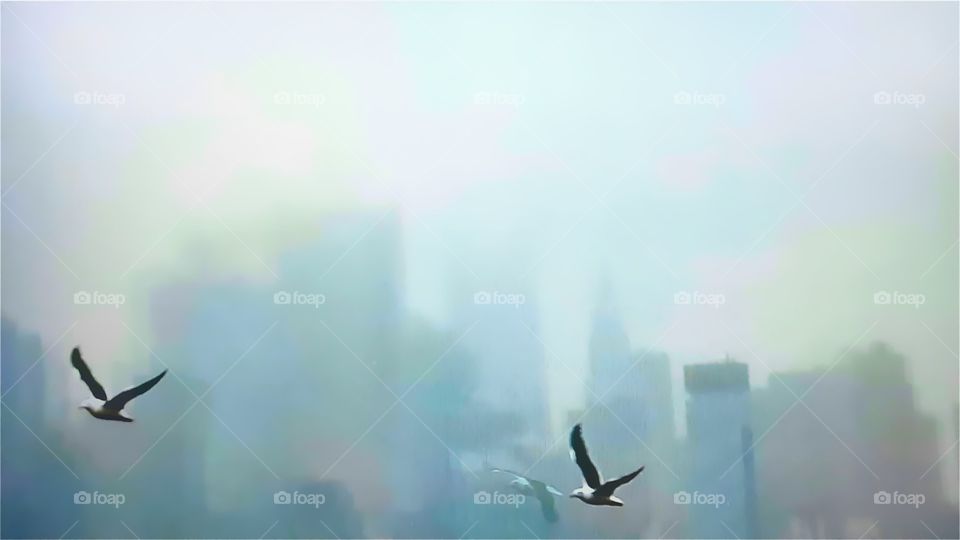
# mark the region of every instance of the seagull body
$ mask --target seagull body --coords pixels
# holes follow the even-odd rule
[[[94,397],[84,400],[78,407],[84,409],[95,418],[106,420],[126,422],[133,422],[133,419],[123,414],[122,410],[128,402],[151,389],[166,374],[167,369],[155,377],[137,386],[128,388],[109,399],[102,385],[96,380],[80,354],[79,348],[75,347],[71,354],[71,364],[79,372],[81,379],[87,386]]]
[[[558,519],[554,502],[554,496],[562,496],[563,494],[558,489],[543,482],[509,470],[494,468],[490,472],[509,474],[515,478],[509,483],[518,493],[536,498],[540,504],[542,513],[547,521],[554,522]]]
[[[584,480],[583,486],[575,490],[570,494],[570,498],[577,498],[589,505],[623,507],[623,501],[612,494],[619,487],[631,481],[644,470],[643,466],[633,472],[618,478],[612,479],[604,482],[598,470],[589,457],[586,445],[583,438],[581,425],[577,423],[572,430],[570,438],[571,456],[580,469]]]

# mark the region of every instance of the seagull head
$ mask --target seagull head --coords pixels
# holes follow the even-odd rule
[[[576,498],[582,500],[586,500],[586,495],[584,491],[584,488],[579,488],[570,493],[569,497],[572,498]]]

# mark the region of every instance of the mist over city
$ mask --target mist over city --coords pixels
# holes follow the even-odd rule
[[[369,2],[359,3],[3,3],[0,7],[2,165],[0,292],[0,535],[4,538],[958,538],[960,318],[958,314],[958,3],[606,3]]]

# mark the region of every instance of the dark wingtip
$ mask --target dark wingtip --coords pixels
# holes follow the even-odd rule
[[[71,355],[71,363],[75,368],[81,360],[81,356],[79,346],[75,346],[72,350]]]
[[[582,431],[582,427],[580,423],[575,424],[570,433],[569,439],[569,443],[572,448],[574,448],[582,443],[583,438]]]

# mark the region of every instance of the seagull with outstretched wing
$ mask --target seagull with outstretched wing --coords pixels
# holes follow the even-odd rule
[[[86,410],[93,416],[99,419],[126,422],[133,422],[133,419],[123,414],[122,410],[128,402],[148,391],[165,376],[167,369],[153,378],[139,385],[128,388],[109,399],[103,387],[95,378],[81,355],[79,348],[75,347],[71,354],[71,364],[79,373],[81,379],[87,386],[94,398],[84,400],[79,407]]]
[[[570,497],[579,499],[589,505],[612,506],[623,507],[623,501],[612,494],[619,487],[631,481],[644,470],[643,466],[629,474],[604,482],[599,471],[590,458],[583,438],[581,425],[577,424],[573,428],[570,435],[571,457],[580,469],[584,482],[582,487],[571,492]]]
[[[560,496],[564,495],[557,488],[538,480],[533,479],[525,475],[509,470],[496,468],[492,468],[490,472],[508,474],[515,478],[509,483],[518,493],[536,498],[539,502],[545,519],[550,522],[556,522],[558,518],[554,502],[554,496]]]

